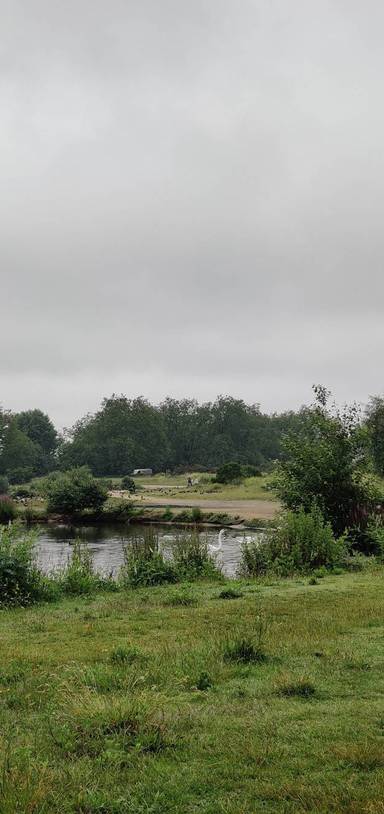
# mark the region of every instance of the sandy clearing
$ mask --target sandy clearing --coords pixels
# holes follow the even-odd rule
[[[280,508],[279,503],[273,501],[256,499],[232,500],[205,499],[193,498],[185,499],[169,497],[157,497],[142,495],[136,495],[134,498],[135,502],[143,504],[149,508],[169,507],[182,508],[190,508],[199,507],[203,511],[213,511],[221,513],[225,513],[236,516],[237,515],[244,519],[249,520],[253,518],[272,519],[276,514]],[[120,497],[120,492],[113,492],[113,496]]]

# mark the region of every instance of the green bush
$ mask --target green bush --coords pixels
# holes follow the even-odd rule
[[[217,483],[227,484],[239,480],[243,477],[243,473],[241,464],[237,462],[228,462],[219,467],[217,471],[215,479]]]
[[[257,477],[262,477],[262,472],[259,468],[255,466],[250,464],[247,464],[242,466],[242,475],[244,478]]]
[[[97,479],[93,477],[90,471],[87,467],[80,467],[61,473],[57,473],[52,477],[46,479],[45,489],[48,500],[48,511],[62,513],[72,515],[82,512],[87,509],[91,509],[99,512],[107,498],[107,491],[103,485]]]
[[[310,571],[320,567],[331,568],[342,563],[347,552],[345,537],[335,539],[330,522],[325,521],[318,507],[313,506],[310,512],[306,512],[302,509],[297,512],[287,512],[282,518],[282,522],[272,533],[270,539],[270,557],[275,570],[284,575],[298,571]]]
[[[6,495],[0,495],[0,523],[7,523],[15,519],[17,515],[17,510],[15,505],[11,499]]]
[[[51,598],[48,582],[36,566],[34,550],[35,544],[35,535],[22,529],[19,524],[14,523],[9,526],[0,528],[0,605],[4,606],[19,605],[27,605],[45,599]]]
[[[200,507],[193,507],[191,513],[191,518],[194,523],[199,523],[203,521],[203,513]]]
[[[288,433],[282,440],[283,457],[279,464],[273,485],[284,506],[293,511],[303,508],[308,513],[315,502],[337,536],[343,534],[346,529],[355,529],[355,537],[365,529],[381,498],[380,493],[375,483],[366,474],[368,463],[368,450],[366,434],[362,430],[359,412],[355,405],[338,411],[328,405],[330,393],[318,385],[315,389],[315,404],[309,408],[303,408],[299,415],[300,421],[294,432]]]
[[[269,571],[273,571],[283,576],[302,571],[307,572],[323,567],[327,570],[344,563],[347,553],[347,549],[345,536],[335,540],[331,525],[325,521],[319,509],[314,505],[309,513],[305,512],[302,508],[299,512],[288,512],[281,516],[279,524],[266,535],[254,541],[243,544],[240,571],[244,576],[261,576]]]
[[[122,478],[121,483],[121,487],[122,489],[130,492],[131,493],[135,493],[136,491],[136,486],[135,481],[129,476],[127,475]]]
[[[7,470],[8,481],[12,484],[18,484],[30,482],[33,476],[33,471],[32,467],[19,467],[11,470]]]
[[[167,507],[164,512],[163,515],[163,519],[166,521],[170,521],[172,520],[174,515],[173,512],[170,507]]]

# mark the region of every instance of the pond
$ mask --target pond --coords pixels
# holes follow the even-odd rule
[[[60,525],[54,526],[50,525],[40,528],[37,545],[38,562],[44,571],[48,572],[63,566],[71,555],[73,540],[79,539],[88,545],[92,553],[95,569],[101,573],[116,575],[123,561],[123,549],[133,537],[144,536],[146,526],[142,525],[106,526],[76,526]],[[224,574],[231,577],[235,575],[241,558],[241,546],[244,539],[244,533],[233,529],[225,529],[222,539],[222,547],[217,555],[217,561],[221,566]],[[188,529],[156,525],[160,543],[164,540],[164,547],[170,548],[177,534],[188,534]],[[208,529],[200,532],[202,538],[214,546],[218,545],[218,538],[219,530]],[[246,539],[250,539],[248,531]]]

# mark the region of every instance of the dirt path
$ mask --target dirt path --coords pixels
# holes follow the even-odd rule
[[[277,502],[257,499],[249,500],[231,500],[205,499],[191,498],[185,499],[169,497],[164,498],[144,495],[136,495],[134,498],[138,505],[143,504],[148,507],[154,508],[161,507],[189,508],[198,507],[203,511],[213,511],[233,515],[237,515],[244,519],[249,520],[253,518],[269,519],[273,518],[279,509],[279,505]],[[117,497],[120,493],[115,493]]]

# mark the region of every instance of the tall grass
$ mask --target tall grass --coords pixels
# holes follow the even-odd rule
[[[0,606],[25,605],[48,598],[50,593],[48,581],[37,567],[35,553],[35,546],[36,538],[34,532],[26,531],[18,522],[5,527],[0,526]]]
[[[207,542],[202,540],[197,530],[191,533],[176,535],[172,545],[166,548],[161,544],[156,531],[151,527],[144,531],[143,535],[133,537],[124,550],[124,564],[120,573],[120,582],[125,586],[135,587],[157,585],[164,583],[174,583],[186,580],[194,580],[204,578],[215,578],[221,575],[216,563],[210,554]]]

